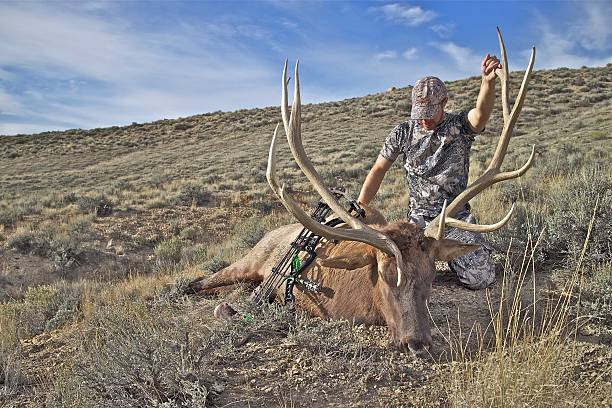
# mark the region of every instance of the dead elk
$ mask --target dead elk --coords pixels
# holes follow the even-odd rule
[[[295,295],[297,307],[321,318],[344,319],[371,325],[387,325],[395,344],[402,348],[408,348],[416,355],[426,354],[431,342],[429,319],[426,307],[435,273],[435,260],[447,261],[476,249],[477,246],[443,238],[445,225],[470,231],[489,232],[502,227],[510,218],[513,209],[498,223],[490,225],[473,225],[451,217],[481,191],[495,183],[520,176],[528,170],[534,157],[535,148],[524,166],[512,172],[501,172],[500,169],[513,128],[523,105],[535,57],[534,48],[517,97],[511,111],[509,106],[508,85],[508,67],[503,40],[498,28],[498,36],[502,58],[502,68],[497,74],[501,81],[504,124],[493,159],[484,174],[472,183],[458,196],[423,230],[413,224],[403,221],[387,224],[379,212],[372,208],[366,208],[367,217],[364,222],[349,215],[326,187],[304,151],[301,139],[301,108],[298,63],[295,68],[294,99],[290,114],[287,94],[286,63],[283,70],[281,111],[284,128],[294,159],[321,197],[349,228],[333,228],[314,221],[297,203],[286,186],[280,186],[275,172],[277,135],[280,124],[275,130],[270,149],[267,176],[271,188],[300,223],[281,227],[266,234],[245,257],[208,278],[195,281],[190,285],[193,292],[214,293],[231,285],[243,282],[260,283],[268,277],[272,268],[304,226],[327,240],[317,249],[318,257],[303,274],[304,278],[320,284],[320,292],[303,292],[297,289]]]

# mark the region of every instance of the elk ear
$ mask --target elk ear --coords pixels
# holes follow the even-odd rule
[[[344,269],[351,270],[360,268],[372,264],[375,258],[374,249],[368,245],[356,242],[354,243],[350,242],[345,245],[345,249],[342,253],[337,255],[336,254],[316,253],[321,266],[339,269]]]
[[[444,261],[448,261],[476,250],[480,248],[480,245],[463,243],[452,239],[442,239],[438,240],[432,239],[427,239],[424,243],[424,250],[430,254],[435,260]]]

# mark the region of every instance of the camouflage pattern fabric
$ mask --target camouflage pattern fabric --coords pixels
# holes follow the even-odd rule
[[[421,127],[417,120],[409,120],[398,125],[390,132],[379,154],[393,162],[402,154],[410,197],[408,219],[424,228],[426,224],[440,213],[444,200],[450,202],[467,187],[469,168],[469,152],[475,136],[467,121],[467,110],[457,114],[445,113],[441,123],[434,130],[429,131]],[[464,242],[481,244],[481,249],[449,262],[449,267],[458,275],[461,282],[471,289],[480,289],[488,286],[495,281],[494,261],[490,258],[492,251],[480,234],[466,231],[449,228],[446,233],[446,237]],[[455,218],[476,224],[475,217],[469,213],[469,205],[456,214]]]
[[[448,227],[445,231],[445,238],[452,239],[466,243],[475,244],[480,244],[481,248],[475,251],[460,257],[454,259],[448,263],[450,270],[456,273],[461,283],[467,287],[474,290],[486,288],[495,282],[495,265],[491,256],[492,249],[483,238],[482,234]],[[425,229],[431,219],[418,215],[409,216],[409,220]],[[464,211],[455,218],[474,224],[476,224],[476,218],[468,212]]]
[[[469,153],[475,134],[471,129],[467,120],[467,110],[457,114],[445,113],[442,121],[436,129],[428,131],[421,127],[417,120],[409,120],[398,125],[390,132],[379,154],[393,162],[402,154],[405,169],[410,197],[409,202],[411,213],[434,218],[440,211],[445,199],[450,202],[467,187],[469,168]]]

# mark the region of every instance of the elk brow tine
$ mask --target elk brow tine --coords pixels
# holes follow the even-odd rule
[[[514,203],[511,208],[504,218],[498,222],[494,224],[489,224],[483,225],[477,224],[473,224],[453,218],[449,217],[446,218],[446,225],[468,231],[484,233],[488,232],[492,232],[501,228],[508,222],[512,215],[514,210]]]
[[[444,235],[445,223],[447,219],[446,214],[447,201],[445,198],[443,205],[440,215],[440,219],[436,236],[436,240],[440,240],[444,238]]]

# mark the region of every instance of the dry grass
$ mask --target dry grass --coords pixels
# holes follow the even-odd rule
[[[454,407],[548,407],[552,406],[575,407],[610,406],[610,366],[604,366],[592,377],[584,378],[580,373],[582,366],[594,358],[590,356],[585,357],[585,351],[575,342],[587,318],[579,308],[584,279],[584,258],[592,233],[599,202],[596,202],[576,268],[560,290],[560,296],[541,300],[533,278],[533,288],[525,287],[527,275],[535,273],[535,254],[543,234],[534,239],[529,239],[519,270],[515,273],[507,261],[504,270],[501,301],[497,310],[491,310],[491,323],[483,332],[477,325],[464,342],[460,332],[447,339],[451,346],[452,362],[448,367],[449,384],[447,396],[450,405]],[[478,350],[473,354],[469,349],[469,338],[472,334],[477,338]],[[601,360],[611,356],[608,349],[595,357]],[[525,292],[531,292],[532,300],[525,302]],[[491,330],[493,345],[487,335]]]

